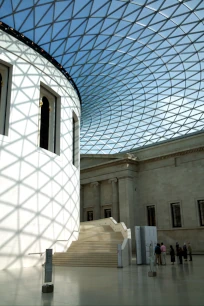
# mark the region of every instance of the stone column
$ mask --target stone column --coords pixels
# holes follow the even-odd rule
[[[133,178],[128,176],[129,177],[124,177],[119,179],[118,187],[119,193],[119,206],[120,222],[124,222],[125,224],[128,228],[132,226],[131,225],[133,226],[134,222],[134,212],[133,193]]]
[[[80,222],[83,222],[84,220],[84,185],[80,185]]]
[[[112,178],[114,179],[110,179],[109,182],[110,183],[112,184],[112,216],[118,223],[119,221],[119,210],[118,193],[118,186],[117,182],[118,182],[117,178]]]
[[[92,184],[91,182],[91,187],[94,188],[94,220],[97,220],[101,218],[100,205],[100,190],[99,188],[100,186],[98,182],[93,182]]]

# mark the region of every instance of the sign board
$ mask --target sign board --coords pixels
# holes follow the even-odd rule
[[[45,283],[48,282],[52,282],[52,249],[46,249],[46,255],[45,270]]]

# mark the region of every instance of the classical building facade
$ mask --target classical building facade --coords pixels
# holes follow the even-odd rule
[[[195,253],[204,253],[203,241],[204,229],[204,170],[204,134],[202,133],[193,136],[179,139],[151,147],[124,154],[108,155],[81,155],[81,221],[103,218],[111,216],[118,221],[122,221],[132,230],[133,242],[133,250],[135,249],[134,242],[134,225],[156,225],[158,230],[158,238],[160,242],[162,241],[168,246],[174,244],[178,241],[182,246],[184,242],[191,241]]]

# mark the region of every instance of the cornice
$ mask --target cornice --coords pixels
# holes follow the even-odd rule
[[[173,153],[167,154],[160,156],[149,158],[142,160],[138,160],[140,159],[135,160],[128,158],[124,158],[112,161],[106,162],[101,164],[95,165],[85,168],[81,169],[81,173],[86,173],[90,171],[101,169],[109,167],[121,165],[126,164],[137,165],[145,163],[154,162],[167,159],[169,158],[173,158],[186,155],[189,154],[199,152],[203,152],[204,150],[204,146],[200,147],[199,147],[182,151]]]
[[[89,171],[97,170],[98,169],[102,169],[107,167],[118,166],[116,165],[130,164],[137,165],[138,163],[138,161],[126,158],[124,159],[120,159],[113,161],[106,162],[101,164],[95,165],[85,168],[81,169],[81,173],[85,173]]]
[[[139,160],[139,163],[144,163],[157,161],[166,159],[171,158],[173,158],[189,154],[193,153],[200,152],[204,151],[204,146],[200,147],[195,148],[182,151],[178,152],[176,152],[160,156],[155,157],[142,160]]]

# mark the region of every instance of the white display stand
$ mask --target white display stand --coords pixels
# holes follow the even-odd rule
[[[157,228],[154,226],[135,226],[136,247],[136,254],[137,264],[150,264],[150,245],[152,245],[153,249],[154,250],[157,243]]]

